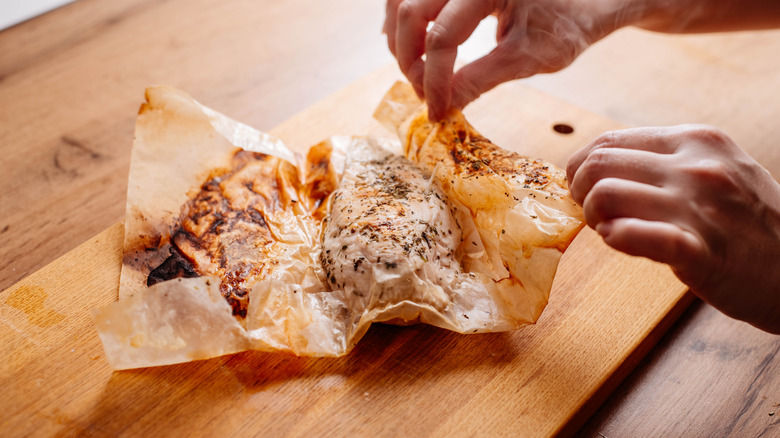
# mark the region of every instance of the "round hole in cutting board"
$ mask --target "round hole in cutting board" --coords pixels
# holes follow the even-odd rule
[[[570,134],[574,132],[574,128],[570,125],[562,123],[558,123],[558,124],[553,125],[553,130],[558,133],[563,134]]]

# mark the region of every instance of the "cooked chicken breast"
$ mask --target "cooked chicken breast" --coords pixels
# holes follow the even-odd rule
[[[430,175],[404,157],[392,153],[372,141],[355,142],[349,153],[350,158],[338,189],[333,194],[331,211],[323,230],[321,261],[331,288],[345,290],[353,324],[357,323],[368,309],[373,315],[409,301],[420,307],[428,307],[442,313],[451,305],[452,286],[461,270],[454,253],[461,236],[460,229],[439,187],[431,181]],[[419,314],[398,314],[395,318],[409,322],[419,320]]]

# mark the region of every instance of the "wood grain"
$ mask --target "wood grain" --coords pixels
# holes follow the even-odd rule
[[[777,360],[780,346],[776,336],[761,332],[743,323],[725,318],[713,308],[697,302],[684,315],[674,328],[627,381],[617,389],[613,400],[580,431],[581,436],[645,436],[650,430],[652,436],[775,436],[780,429],[777,418],[780,413],[780,387],[776,380],[780,367]],[[668,356],[678,357],[676,361],[664,360]],[[656,385],[639,384],[653,380]],[[713,326],[721,326],[723,330],[713,330]],[[695,368],[697,375],[692,375],[690,368]]]
[[[392,59],[379,32],[384,12],[383,1],[334,0],[330,2],[285,1],[82,0],[0,33],[0,225],[0,291],[40,268],[121,219],[133,120],[144,86],[162,82],[180,86],[207,103],[243,121],[266,130]],[[626,125],[660,125],[699,121],[721,126],[778,178],[780,162],[778,111],[780,31],[688,36],[664,36],[626,28],[587,50],[574,64],[560,73],[536,76],[523,83]],[[699,304],[691,308],[581,432],[582,436],[721,436],[736,424],[735,435],[754,436],[775,432],[780,415],[770,416],[780,392],[777,349],[780,340],[719,314],[710,307]],[[138,404],[115,398],[123,393],[114,385],[114,392],[106,393],[103,414],[157,404],[154,397],[140,398]],[[69,424],[62,407],[50,408],[52,420]],[[496,140],[497,132],[484,123],[479,128]],[[510,113],[525,103],[513,100],[505,107]],[[103,157],[95,160],[89,151],[70,144],[73,140]],[[489,50],[489,35],[476,42]],[[0,292],[0,302],[6,303],[8,291]],[[87,389],[72,386],[67,389],[81,393]],[[34,348],[29,338],[19,345]],[[47,395],[46,403],[62,406]],[[62,170],[54,164],[59,154]]]
[[[12,434],[83,432],[117,435],[177,434],[238,435],[263,433],[305,436],[327,429],[339,435],[396,434],[441,436],[509,433],[513,435],[544,436],[575,431],[631,369],[637,357],[643,355],[690,299],[667,267],[612,251],[589,229],[580,234],[562,260],[549,305],[537,325],[510,333],[464,336],[424,326],[409,328],[375,327],[353,353],[341,359],[305,359],[276,354],[247,353],[176,366],[112,373],[101,354],[101,347],[89,317],[89,310],[116,299],[121,236],[116,226],[6,291],[0,317],[4,325],[0,335],[3,343],[13,345],[14,360],[4,365],[1,385],[12,388],[9,397],[0,400],[0,420]],[[587,138],[620,125],[517,84],[506,84],[470,109],[472,123],[478,127],[483,123],[499,138],[508,139],[505,147],[559,162]],[[396,67],[390,66],[360,80],[270,131],[300,150],[333,134],[370,133],[388,136],[370,116],[385,90],[399,77]],[[575,134],[561,135],[551,127],[562,118],[575,126]],[[508,112],[512,101],[528,102],[525,107]],[[233,422],[215,421],[233,416]],[[33,403],[18,403],[24,396]]]
[[[83,0],[0,33],[0,131],[2,158],[0,165],[0,246],[5,253],[0,263],[0,291],[123,218],[127,173],[135,114],[146,86],[164,82],[185,89],[234,117],[265,131],[310,105],[390,61],[381,33],[383,11],[377,3],[340,0],[333,2],[291,1],[287,2],[213,1],[120,1]],[[336,16],[336,10],[349,12]]]

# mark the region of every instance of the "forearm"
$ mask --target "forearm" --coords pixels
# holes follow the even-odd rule
[[[780,0],[630,0],[623,2],[629,10],[635,11],[629,18],[636,21],[624,24],[632,25],[649,30],[670,33],[689,33],[752,30],[780,28]]]

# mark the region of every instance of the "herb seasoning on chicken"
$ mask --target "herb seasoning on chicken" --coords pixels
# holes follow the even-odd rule
[[[350,151],[350,159],[340,185],[333,195],[331,213],[324,227],[321,261],[331,288],[345,290],[350,300],[354,320],[359,320],[365,308],[385,308],[409,301],[444,312],[450,306],[452,285],[461,270],[453,254],[461,236],[460,229],[441,191],[424,171],[405,158],[387,151],[378,146],[367,143]]]

